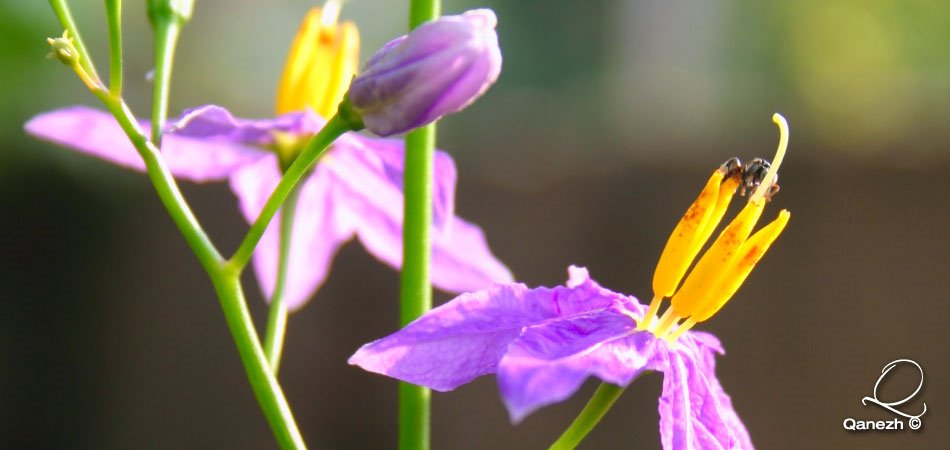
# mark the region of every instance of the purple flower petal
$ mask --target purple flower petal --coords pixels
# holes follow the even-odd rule
[[[566,317],[530,327],[510,345],[498,368],[498,381],[501,393],[514,423],[518,423],[526,416],[540,407],[566,399],[577,390],[588,376],[594,375],[609,383],[625,386],[645,370],[659,368],[656,358],[657,341],[648,333],[635,333],[635,321],[623,312],[619,304],[605,310],[595,311],[583,316]]]
[[[472,10],[457,16],[444,16],[420,26],[407,35],[390,42],[370,58],[361,74],[356,77],[351,85],[348,98],[361,117],[367,129],[381,136],[396,134],[427,124],[446,114],[454,113],[468,106],[494,83],[501,71],[501,55],[495,30],[496,18],[491,9]]]
[[[403,195],[402,190],[404,149],[400,141],[382,139],[351,138],[340,141],[321,163],[336,179],[340,195],[340,213],[345,215],[368,251],[379,259],[395,268],[401,267],[402,252]],[[485,288],[495,283],[509,282],[513,279],[507,268],[491,254],[483,233],[478,227],[453,215],[454,203],[455,167],[449,156],[439,151],[436,159],[431,274],[433,284],[438,288],[453,292],[463,292]]]
[[[185,110],[176,123],[171,125],[166,136],[173,135],[214,142],[223,142],[258,147],[267,147],[275,144],[275,136],[279,133],[298,136],[306,136],[318,132],[326,122],[310,110],[285,114],[273,119],[246,119],[236,118],[225,108],[213,104]]]
[[[678,348],[666,353],[667,366],[664,370],[665,375],[662,394],[659,403],[661,441],[665,450],[746,449],[752,449],[748,435],[731,405],[722,401],[725,395],[714,376],[704,365],[707,356],[712,355],[712,351],[687,341],[677,343]],[[702,355],[703,351],[709,355]]]
[[[332,167],[339,176],[341,182],[346,184],[351,191],[376,204],[378,209],[388,209],[392,211],[389,215],[401,222],[405,158],[404,139],[368,138],[355,133],[349,133],[339,140],[333,158],[341,162]],[[446,152],[436,151],[434,161],[433,216],[433,226],[440,229],[447,227],[454,214],[455,192],[457,172],[454,162]],[[398,204],[386,203],[375,198],[380,189],[396,191]],[[369,186],[363,181],[370,177],[385,181],[384,184]]]
[[[576,288],[560,287],[529,289],[522,284],[497,285],[486,290],[464,294],[445,304],[432,310],[393,335],[363,346],[349,360],[350,364],[358,365],[367,370],[441,391],[451,390],[479,376],[495,372],[499,362],[511,343],[529,326],[541,324],[556,319],[563,320],[607,309],[619,302],[624,304],[628,299],[617,294],[601,296],[604,292],[590,282]]]
[[[324,281],[329,271],[332,259],[339,247],[353,236],[353,229],[338,219],[333,191],[332,177],[326,176],[325,170],[318,166],[313,176],[309,177],[302,185],[295,216],[285,290],[285,302],[290,312],[298,309],[306,303]],[[254,222],[281,177],[275,156],[269,156],[235,173],[231,180],[231,187],[240,200],[240,208],[248,222]],[[280,235],[280,218],[279,213],[268,226],[254,254],[253,262],[258,281],[268,300],[272,296],[276,280]]]
[[[74,106],[36,115],[25,126],[26,131],[33,136],[56,143],[134,170],[144,171],[144,164],[139,155],[111,114],[100,110],[83,106]],[[267,154],[257,149],[229,141],[212,141],[168,134],[164,139],[162,153],[171,172],[178,178],[201,182],[224,179],[241,167],[257,160]],[[148,129],[148,122],[142,122],[142,129]]]

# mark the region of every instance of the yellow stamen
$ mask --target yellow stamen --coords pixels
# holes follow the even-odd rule
[[[643,318],[639,321],[637,329],[641,331],[648,330],[651,324],[653,319],[658,311],[660,305],[664,297],[662,296],[654,296]]]
[[[697,254],[703,243],[698,241],[697,237],[702,234],[711,215],[716,208],[723,176],[722,171],[718,170],[712,174],[704,188],[694,202],[683,216],[671,234],[657,264],[653,280],[653,287],[655,296],[665,297],[672,295],[688,267]]]
[[[710,301],[703,305],[693,312],[692,318],[697,322],[703,322],[720,310],[738,289],[771,245],[783,231],[790,217],[790,213],[786,210],[782,210],[774,221],[757,232],[745,242],[741,246],[733,257],[719,284],[713,289],[710,295]]]
[[[670,343],[674,343],[681,335],[693,327],[697,322],[694,318],[690,317],[674,331],[667,336],[664,337],[665,340]]]
[[[665,336],[681,317],[674,312],[673,308],[668,308],[665,312],[661,317],[654,332],[654,336],[660,337]]]
[[[786,119],[777,112],[773,116],[773,121],[779,127],[780,135],[780,139],[777,150],[770,167],[765,176],[756,190],[750,198],[750,202],[760,201],[770,189],[773,183],[779,168],[783,161],[787,149],[789,138],[789,128]]]
[[[336,24],[336,19],[339,14],[340,5],[337,1],[331,0],[326,4],[324,9],[314,8],[306,15],[291,46],[290,51],[277,92],[276,109],[278,114],[302,110],[308,107],[325,118],[332,116],[347,90],[350,82],[358,68],[359,37],[357,28],[350,22]]]
[[[723,231],[698,262],[681,287],[672,299],[672,308],[681,317],[689,317],[700,307],[705,304],[710,295],[712,288],[718,284],[734,254],[748,237],[762,212],[765,202],[754,202],[750,201],[739,214]]]

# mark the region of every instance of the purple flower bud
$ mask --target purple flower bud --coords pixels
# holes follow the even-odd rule
[[[366,128],[379,135],[386,136],[407,131],[435,121],[444,115],[456,112],[468,106],[495,82],[501,70],[501,55],[495,30],[496,16],[490,9],[477,9],[455,16],[445,16],[421,25],[410,33],[388,43],[369,59],[362,73],[353,79],[349,92],[349,99],[354,111],[360,115]]]

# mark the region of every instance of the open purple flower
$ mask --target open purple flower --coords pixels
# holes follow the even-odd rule
[[[625,386],[644,371],[651,370],[664,373],[663,391],[659,400],[660,434],[664,449],[752,449],[749,435],[715,376],[715,353],[724,353],[719,341],[708,333],[687,331],[673,343],[657,338],[650,331],[637,331],[637,323],[647,310],[635,298],[606,290],[590,278],[586,269],[571,266],[569,280],[565,286],[531,289],[520,283],[501,284],[485,290],[464,294],[433,310],[394,334],[363,346],[348,361],[367,370],[441,391],[451,390],[482,375],[496,373],[501,393],[513,421],[517,422],[540,407],[566,399],[576,391],[588,376],[595,376],[609,383]]]
[[[298,309],[311,297],[326,278],[334,254],[341,245],[356,235],[370,253],[396,269],[401,265],[402,217],[403,143],[397,140],[367,138],[354,133],[348,133],[337,140],[301,186],[289,259],[285,303],[290,310]],[[277,154],[286,142],[303,139],[319,130],[326,121],[309,110],[285,114],[274,119],[250,120],[235,118],[224,108],[211,105],[186,111],[168,130],[163,140],[162,154],[176,178],[202,182],[228,179],[245,218],[252,223],[281,177]],[[432,284],[447,291],[460,292],[483,288],[493,283],[511,281],[510,273],[491,253],[480,228],[453,215],[456,172],[452,158],[440,151],[436,156],[432,267]],[[25,125],[30,134],[139,171],[145,170],[142,161],[112,116],[106,112],[82,106],[75,106],[37,115]],[[279,248],[279,218],[275,218],[267,229],[255,253],[253,261],[262,290],[269,299],[274,289]]]
[[[444,16],[421,25],[410,33],[388,43],[369,59],[362,72],[353,79],[348,96],[353,108],[361,117],[366,128],[379,135],[386,136],[403,132],[432,122],[444,115],[456,112],[468,106],[495,82],[500,72],[502,60],[495,28],[497,21],[495,14],[489,9],[477,9],[453,16]]]

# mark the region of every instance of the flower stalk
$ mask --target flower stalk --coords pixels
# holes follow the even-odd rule
[[[604,382],[602,382],[584,408],[554,444],[550,445],[549,450],[570,450],[575,448],[599,422],[620,396],[625,388]]]
[[[270,300],[264,345],[264,351],[274,375],[278,372],[286,330],[288,314],[285,298],[290,251],[296,210],[301,187],[297,186],[293,189],[281,208],[277,273],[273,293]]]
[[[404,326],[431,309],[432,303],[429,267],[431,254],[432,199],[436,126],[432,123],[408,133],[405,138],[406,156],[404,184],[403,262],[400,287],[400,325]],[[399,420],[398,449],[403,450],[428,450],[430,446],[430,390],[424,387],[401,382],[399,386]],[[441,12],[441,0],[410,0],[409,25],[410,31],[427,21],[437,18]]]
[[[155,57],[154,80],[151,130],[152,140],[160,149],[162,134],[166,122],[170,89],[171,75],[175,52],[181,29],[191,16],[193,8],[193,0],[148,0],[148,16],[154,30],[155,48]]]

